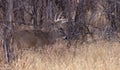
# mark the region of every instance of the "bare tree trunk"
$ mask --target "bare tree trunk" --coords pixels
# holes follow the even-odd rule
[[[14,20],[15,22],[16,20],[17,24],[26,24],[23,22],[25,22],[24,18],[24,14],[23,3],[21,0],[14,0],[13,5],[14,3],[14,7],[13,8],[18,10],[14,10],[14,18],[15,16]]]
[[[37,4],[38,0],[34,0],[32,1],[33,7],[33,20],[34,28],[37,29],[38,28],[37,24],[38,26],[37,21]]]
[[[3,35],[4,37],[3,46],[5,53],[5,58],[7,63],[10,61],[9,56],[10,58],[9,51],[9,47],[10,39],[11,33],[10,35],[12,28],[11,29],[12,25],[12,18],[13,4],[13,0],[6,0],[7,2],[5,6],[5,11],[4,20],[4,24],[7,26],[4,27],[4,31]]]
[[[43,8],[44,10],[43,5],[43,0],[39,0],[39,17],[38,18],[40,19],[38,19],[40,27],[41,27],[41,26],[43,23],[43,16],[44,18],[43,13]]]

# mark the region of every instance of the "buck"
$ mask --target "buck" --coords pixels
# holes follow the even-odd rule
[[[50,30],[52,31],[47,32],[40,30],[32,30],[26,29],[28,30],[24,30],[20,31],[22,30],[17,31],[12,34],[11,47],[14,48],[21,49],[25,48],[29,48],[44,47],[46,45],[50,45],[55,43],[57,41],[55,40],[61,37],[63,38],[64,35],[60,35],[59,28],[58,29],[59,26],[55,28],[51,27],[54,28]],[[58,16],[58,17],[57,19],[55,15],[54,22],[54,23],[63,23],[67,22],[67,19],[60,19],[60,17],[62,13]],[[58,24],[54,24],[56,25]]]
[[[29,48],[35,49],[39,47],[45,48],[43,47],[46,45],[51,45],[55,43],[57,39],[62,38],[66,37],[65,36],[65,34],[62,34],[62,36],[59,30],[61,27],[62,26],[58,26],[65,23],[69,20],[65,19],[59,17],[61,17],[61,13],[58,17],[57,19],[55,14],[54,22],[55,24],[54,23],[55,27],[51,27],[50,31],[45,31],[45,29],[41,30],[43,29],[39,30],[32,30],[34,29],[30,27],[30,31],[29,28],[24,30],[24,27],[23,30],[19,30],[22,28],[18,28],[18,31],[16,31],[12,34],[11,45],[10,43],[11,48],[10,46],[11,51],[11,55],[12,54],[14,55],[10,58],[14,59],[18,54],[19,49],[21,53],[21,49],[31,49]],[[26,26],[25,27],[26,29]]]

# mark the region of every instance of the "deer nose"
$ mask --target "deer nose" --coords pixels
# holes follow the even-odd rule
[[[63,39],[66,40],[69,38],[66,36],[64,36]]]

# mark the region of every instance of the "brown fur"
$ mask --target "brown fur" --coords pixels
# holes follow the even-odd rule
[[[14,33],[13,35],[12,33],[12,41],[11,46],[13,47],[17,47],[19,49],[26,48],[30,48],[43,47],[43,46],[55,43],[56,39],[59,37],[57,33],[55,32],[44,32],[40,30],[22,30],[24,31],[19,31]]]

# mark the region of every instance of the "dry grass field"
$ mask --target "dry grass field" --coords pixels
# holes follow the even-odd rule
[[[21,53],[23,54],[19,54],[18,59],[19,60],[14,61],[10,64],[7,66],[3,64],[5,63],[1,60],[3,59],[2,50],[0,52],[0,70],[6,70],[5,68],[9,69],[10,70],[120,70],[120,43],[114,42],[98,41],[99,42],[89,44],[85,44],[81,45],[77,44],[76,47],[77,46],[76,50],[74,47],[76,46],[72,46],[70,49],[65,48],[65,46],[63,44],[59,43],[57,43],[52,46],[45,46],[47,47],[43,50],[39,50],[41,49],[35,51],[31,50],[25,50]]]

